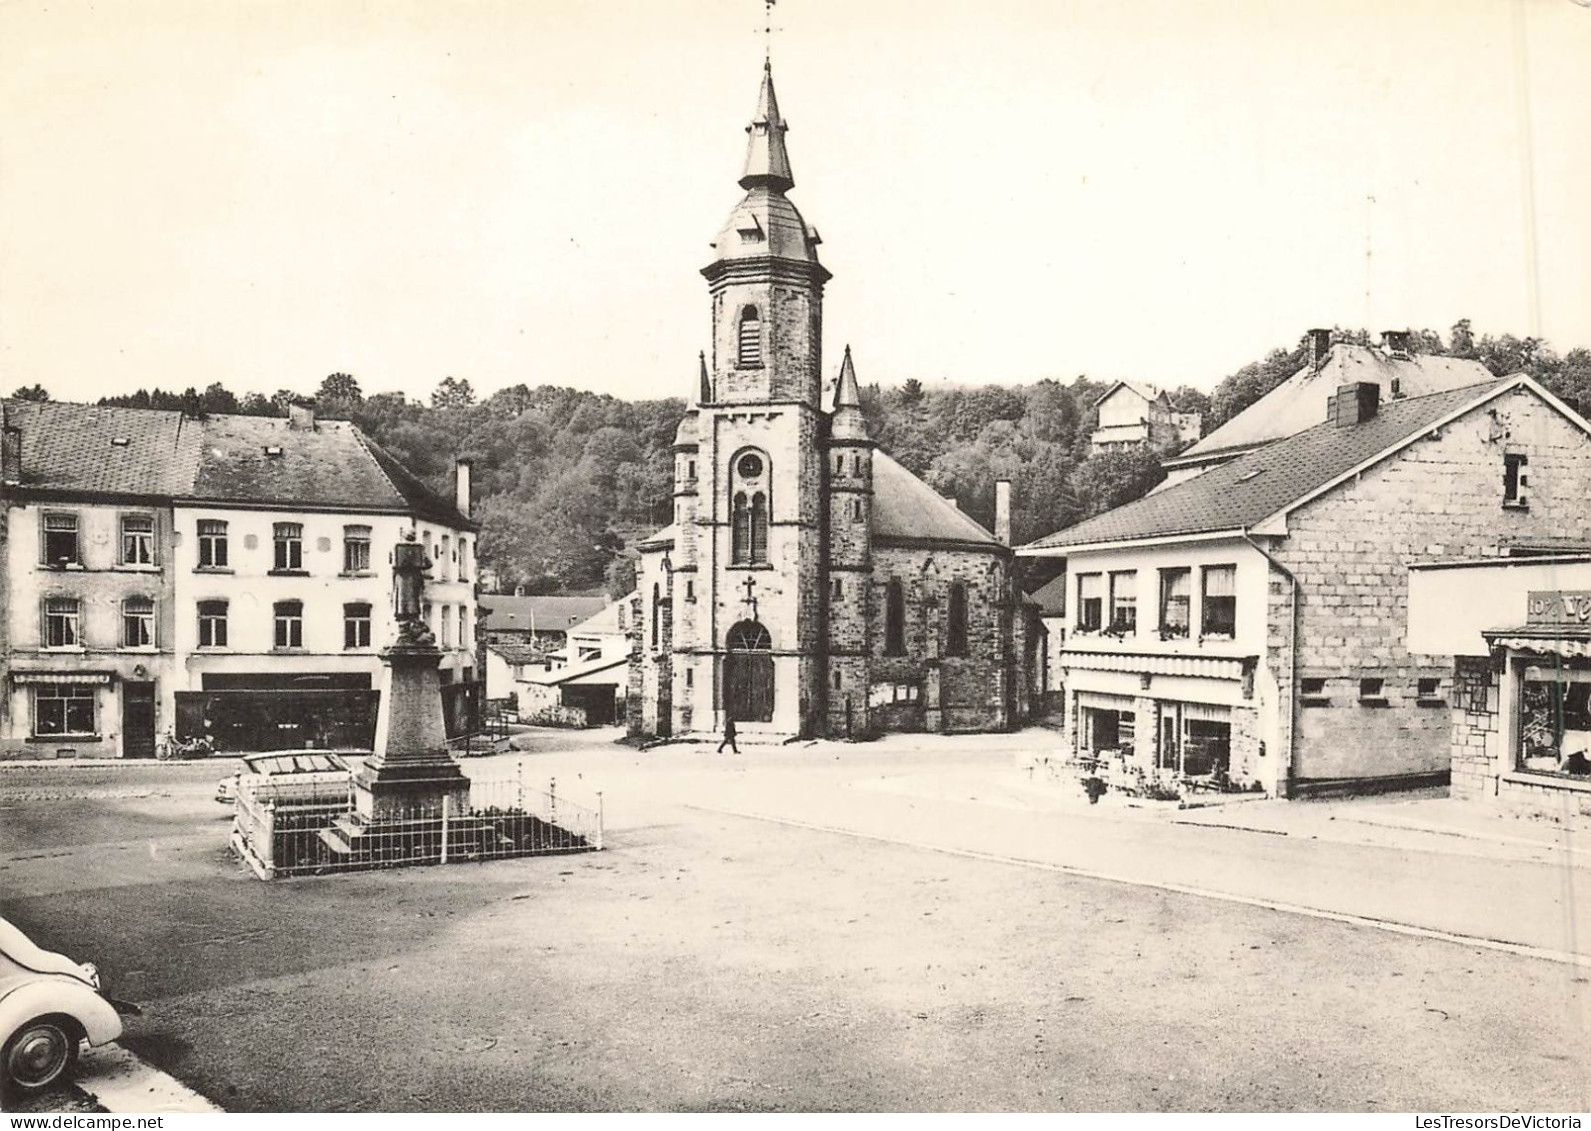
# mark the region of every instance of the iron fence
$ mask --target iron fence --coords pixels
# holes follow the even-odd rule
[[[262,880],[397,867],[473,862],[504,858],[599,851],[603,846],[603,813],[600,793],[593,807],[560,795],[554,780],[544,790],[529,787],[518,773],[514,777],[469,781],[467,800],[461,793],[443,797],[439,804],[410,808],[379,807],[374,814],[361,814],[350,786],[345,795],[289,798],[273,794],[271,782],[252,782],[246,775],[239,783],[231,840],[234,851]]]

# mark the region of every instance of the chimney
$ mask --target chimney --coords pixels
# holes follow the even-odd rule
[[[289,426],[292,431],[313,431],[316,426],[316,414],[314,406],[306,403],[292,402],[289,406]]]
[[[1385,330],[1382,335],[1384,351],[1391,357],[1407,360],[1413,356],[1410,348],[1411,338],[1411,331],[1406,330]]]
[[[995,485],[995,537],[1002,545],[1011,546],[1010,481],[1002,479],[997,481]]]
[[[1319,372],[1324,365],[1331,348],[1331,331],[1327,329],[1315,328],[1307,331],[1308,345],[1308,361],[1311,372]]]
[[[21,457],[22,431],[11,422],[9,415],[0,410],[0,481],[8,485],[19,485],[21,478]]]
[[[467,518],[471,516],[472,482],[472,460],[461,458],[456,461],[455,483],[456,509]]]
[[[1329,402],[1328,418],[1338,427],[1348,427],[1368,421],[1375,416],[1379,406],[1380,386],[1373,382],[1358,382],[1340,386]]]

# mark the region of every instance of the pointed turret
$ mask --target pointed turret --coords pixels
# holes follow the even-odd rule
[[[771,62],[766,59],[758,102],[751,124],[746,127],[749,137],[744,173],[738,183],[747,190],[757,186],[764,186],[775,192],[785,192],[794,186],[794,180],[784,140],[787,125],[780,116],[771,73]]]
[[[699,371],[697,395],[689,405],[677,427],[674,443],[676,449],[690,448],[695,449],[698,443],[698,422],[700,405],[711,400],[710,383],[707,371],[704,350],[699,355]]]
[[[836,411],[848,407],[861,408],[860,394],[849,345],[845,349],[836,391],[835,406]]]
[[[856,441],[869,441],[870,437],[865,417],[862,410],[860,394],[849,345],[845,349],[840,373],[837,383],[830,432],[831,440]]]

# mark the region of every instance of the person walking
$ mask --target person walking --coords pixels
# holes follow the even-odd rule
[[[735,721],[732,717],[728,717],[725,722],[723,738],[716,752],[722,754],[725,746],[729,746],[733,753],[737,755],[741,753],[736,742],[736,726]]]

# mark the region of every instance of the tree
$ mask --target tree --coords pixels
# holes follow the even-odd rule
[[[205,389],[201,399],[202,412],[213,414],[234,414],[240,411],[239,399],[219,382],[214,382]]]
[[[35,385],[18,388],[11,395],[12,399],[35,402],[47,402],[51,400],[50,394],[40,383]]]
[[[363,395],[357,380],[350,374],[339,372],[329,375],[323,379],[315,395],[318,412],[324,415],[346,417],[363,402]]]
[[[1073,481],[1077,502],[1085,518],[1096,515],[1140,498],[1165,477],[1157,454],[1147,447],[1117,452],[1105,452],[1093,457],[1080,467]]]
[[[475,404],[476,400],[475,394],[468,380],[447,376],[439,384],[430,399],[431,407],[437,409],[448,409],[468,407]]]

